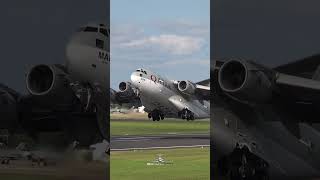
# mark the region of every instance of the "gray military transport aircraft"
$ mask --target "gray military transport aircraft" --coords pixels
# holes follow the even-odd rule
[[[213,80],[212,87],[212,100],[214,104],[212,108],[211,138],[212,142],[212,162],[216,163],[219,175],[228,176],[232,179],[295,179],[320,177],[320,123],[319,119],[320,87],[320,55],[315,55],[298,61],[273,68],[269,68],[250,60],[235,58],[220,60],[215,60],[215,65],[211,70]]]
[[[210,103],[209,99],[210,89],[210,79],[196,83],[186,80],[183,81],[169,80],[145,69],[140,68],[131,74],[131,82],[121,82],[119,85],[119,92],[112,94],[113,98],[110,99],[117,99],[118,102],[134,100],[139,99],[141,103],[145,108],[144,110],[148,113],[148,117],[155,121],[163,120],[166,117],[177,117],[188,120],[193,120],[199,118],[206,118],[210,117]]]
[[[109,125],[107,105],[109,98],[109,45],[108,40],[110,33],[109,27],[103,24],[89,24],[78,29],[72,36],[66,46],[66,59],[65,64],[53,64],[51,65],[41,64],[33,66],[26,75],[26,87],[29,93],[25,95],[21,95],[8,87],[4,85],[0,85],[0,114],[1,116],[0,129],[5,129],[12,135],[22,133],[31,137],[36,141],[42,138],[38,137],[44,133],[60,134],[62,138],[58,140],[57,145],[66,145],[76,141],[80,147],[87,147],[104,139],[109,140]]]

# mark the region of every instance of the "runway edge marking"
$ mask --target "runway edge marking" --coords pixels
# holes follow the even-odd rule
[[[111,149],[111,151],[128,151],[141,150],[145,150],[160,149],[169,149],[182,148],[186,148],[201,147],[210,147],[210,145],[193,145],[191,146],[175,146],[159,147],[154,147],[138,148],[127,148],[115,149]]]

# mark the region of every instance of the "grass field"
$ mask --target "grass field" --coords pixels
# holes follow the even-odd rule
[[[127,119],[134,120],[148,120],[147,115],[146,113],[111,113],[110,116],[111,120],[115,120],[113,119],[120,120],[129,120]]]
[[[210,161],[209,148],[177,148],[179,149],[153,150],[133,151],[115,152],[111,152],[111,171],[111,179],[128,180],[206,180],[210,179]],[[147,163],[153,161],[157,157],[156,154],[162,154],[165,159],[169,161],[173,161],[173,164],[158,166],[148,166]]]
[[[210,123],[209,119],[203,120],[186,121],[181,119],[176,119],[168,118],[162,121],[156,121],[154,122],[148,119],[146,114],[111,114],[111,135],[147,135],[151,134],[155,135],[159,134],[178,133],[176,134],[183,133],[209,133]]]

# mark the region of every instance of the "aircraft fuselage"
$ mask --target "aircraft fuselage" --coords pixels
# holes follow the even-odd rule
[[[187,108],[195,114],[195,118],[205,118],[209,117],[210,113],[210,104],[208,101],[204,101],[197,99],[197,97],[193,95],[187,95],[183,94],[178,90],[176,86],[177,86],[173,80],[169,80],[149,71],[148,72],[141,70],[145,72],[133,72],[131,76],[131,80],[133,84],[139,91],[140,98],[142,103],[145,107],[149,111],[157,109],[164,112],[166,117],[178,117],[178,112],[185,108]]]

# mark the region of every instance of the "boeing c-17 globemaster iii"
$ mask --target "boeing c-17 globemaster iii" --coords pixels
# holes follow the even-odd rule
[[[209,99],[210,91],[210,79],[196,83],[186,80],[180,81],[174,80],[170,80],[148,70],[140,68],[135,71],[131,74],[131,82],[120,82],[119,87],[120,91],[112,94],[112,99],[116,102],[122,102],[126,100],[133,101],[138,99],[145,108],[145,111],[148,112],[148,117],[155,121],[163,120],[166,117],[177,117],[188,120],[192,120],[200,118],[206,118],[210,117],[210,103]]]
[[[65,64],[39,64],[32,67],[26,75],[26,86],[28,94],[22,95],[4,85],[0,85],[0,112],[1,118],[0,125],[0,129],[6,129],[10,135],[18,133],[26,134],[37,141],[40,134],[45,133],[61,134],[62,138],[59,139],[57,143],[64,146],[76,141],[79,146],[89,147],[89,146],[105,139],[109,141],[109,125],[107,105],[109,98],[109,40],[110,32],[109,27],[103,24],[89,24],[78,29],[72,36],[66,46],[66,59]]]
[[[213,79],[212,96],[213,105],[212,109],[211,140],[213,159],[217,164],[219,174],[228,176],[232,179],[302,179],[320,177],[320,123],[319,119],[320,91],[320,55],[315,55],[298,61],[272,68],[267,67],[251,60],[236,58],[215,60],[215,65],[210,72]]]

